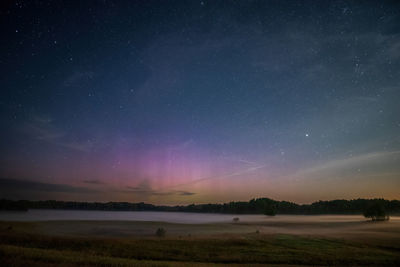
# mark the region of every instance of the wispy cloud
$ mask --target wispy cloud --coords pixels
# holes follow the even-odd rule
[[[84,180],[83,182],[87,184],[101,185],[106,184],[102,181],[98,180]]]
[[[248,165],[259,166],[260,164],[256,162],[241,158],[235,157],[229,157],[224,156],[217,158],[219,159],[226,160],[231,162],[235,162],[247,164]]]
[[[354,176],[354,174],[365,174],[370,175],[374,173],[384,173],[390,170],[390,166],[396,166],[396,162],[400,166],[400,151],[385,151],[383,152],[377,152],[367,153],[349,157],[335,159],[304,169],[302,169],[286,177],[293,180],[306,181],[304,180],[322,179],[347,176]],[[396,168],[400,176],[400,167]]]
[[[32,191],[37,192],[52,192],[75,193],[93,193],[98,191],[88,188],[84,187],[80,187],[64,184],[57,184],[41,182],[26,180],[13,179],[5,178],[0,178],[0,192],[4,193],[7,192]]]
[[[30,121],[24,123],[22,127],[22,132],[34,139],[54,145],[64,147],[69,149],[78,151],[83,152],[88,152],[94,145],[92,141],[79,141],[71,140],[66,132],[58,128],[54,125],[54,121],[50,117],[44,116],[34,115]]]
[[[210,180],[223,179],[238,176],[245,174],[247,174],[266,167],[268,165],[264,164],[266,165],[261,165],[248,168],[237,171],[224,175],[219,175],[201,178],[194,180],[191,181],[187,183],[184,183],[173,185],[167,188],[174,188],[184,186],[191,185],[199,183]]]
[[[138,186],[126,186],[127,190],[123,190],[124,193],[132,193],[139,194],[143,196],[170,196],[174,195],[179,196],[191,196],[196,194],[197,193],[181,190],[158,190],[152,189],[149,182],[147,180],[143,180]]]
[[[184,196],[189,196],[194,195],[197,193],[185,191],[174,191],[179,195]]]

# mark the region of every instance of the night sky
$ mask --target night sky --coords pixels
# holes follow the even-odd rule
[[[0,87],[0,198],[19,199],[47,199],[89,201],[141,201],[158,204],[214,203],[264,197],[305,203],[319,200],[381,197],[400,200],[400,3],[395,1],[99,1],[30,1],[2,1],[0,17]]]

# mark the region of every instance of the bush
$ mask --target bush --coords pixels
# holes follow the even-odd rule
[[[164,237],[166,233],[166,230],[163,228],[158,228],[156,232],[156,236],[160,237]]]
[[[383,204],[379,202],[374,202],[368,206],[365,210],[363,214],[366,218],[371,218],[372,221],[384,221],[389,220],[389,216],[386,213]]]

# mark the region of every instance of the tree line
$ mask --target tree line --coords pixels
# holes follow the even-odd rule
[[[18,201],[4,199],[0,200],[0,210],[14,210],[45,209],[91,210],[114,211],[164,211],[187,212],[210,213],[245,214],[264,214],[268,215],[283,214],[291,214],[296,215],[305,214],[309,215],[318,214],[362,214],[370,205],[378,203],[389,214],[400,214],[400,200],[370,199],[337,200],[325,201],[318,201],[311,204],[297,204],[292,202],[282,201],[278,201],[267,198],[258,198],[245,202],[232,202],[221,204],[198,204],[170,206],[159,206],[142,202],[138,203],[120,202],[84,202],[62,201],[51,200],[41,201],[18,200]]]

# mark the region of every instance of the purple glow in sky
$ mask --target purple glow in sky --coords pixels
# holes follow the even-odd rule
[[[375,2],[255,1],[131,1],[115,3],[111,1],[65,2],[8,1],[2,4],[1,29],[3,41],[0,52],[1,81],[0,124],[0,198],[147,202],[159,204],[181,204],[235,201],[261,197],[300,202],[342,198],[374,197],[399,198],[400,178],[400,29],[399,4],[389,1]]]

